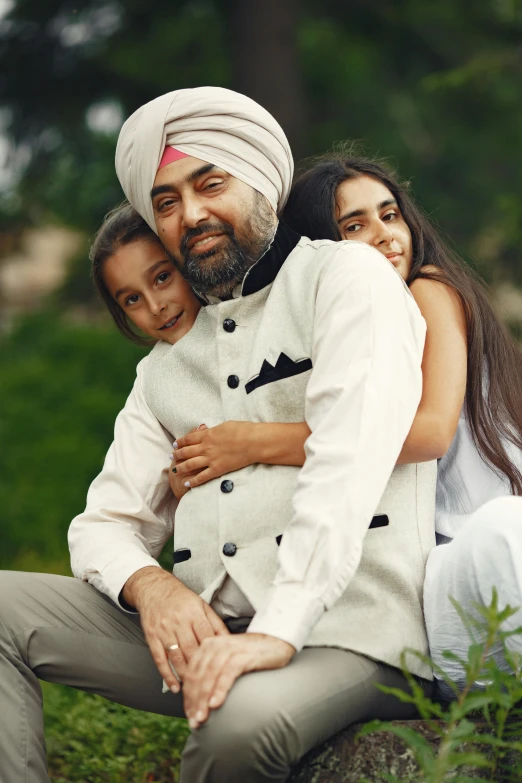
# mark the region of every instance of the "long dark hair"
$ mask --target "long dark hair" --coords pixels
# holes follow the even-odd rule
[[[89,255],[91,263],[91,274],[96,291],[107,307],[118,329],[124,337],[141,346],[149,346],[156,342],[139,334],[133,329],[134,325],[120,305],[115,301],[106,286],[103,275],[105,261],[121,247],[137,240],[143,239],[152,242],[160,243],[159,239],[146,222],[128,202],[124,202],[107,214],[93,241]]]
[[[307,163],[308,168],[296,176],[282,219],[297,232],[312,239],[328,239],[339,241],[342,237],[336,218],[336,190],[342,182],[365,175],[382,182],[393,195],[412,235],[413,261],[407,281],[408,286],[418,278],[436,279],[450,285],[459,295],[464,308],[467,326],[468,364],[465,402],[467,415],[473,439],[483,460],[499,474],[508,477],[513,495],[522,495],[522,473],[511,461],[504,445],[507,440],[522,450],[522,351],[492,310],[484,283],[445,243],[429,220],[416,205],[409,193],[407,184],[401,184],[383,163],[352,153],[351,148],[342,148]]]

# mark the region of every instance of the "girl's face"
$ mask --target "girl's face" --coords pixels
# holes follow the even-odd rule
[[[140,239],[119,247],[106,261],[103,268],[104,282],[111,295],[129,318],[141,331],[156,340],[163,340],[172,344],[176,342],[190,330],[195,321],[201,305],[187,283],[167,256],[160,242],[153,239]]]
[[[346,180],[339,185],[336,194],[336,218],[343,239],[357,240],[373,246],[389,260],[403,278],[407,279],[412,263],[412,240],[411,233],[390,190],[382,182],[367,175],[362,175],[357,178]]]

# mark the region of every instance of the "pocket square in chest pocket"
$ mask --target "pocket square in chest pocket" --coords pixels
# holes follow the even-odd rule
[[[246,383],[245,388],[247,394],[264,385],[287,378],[295,376],[308,371],[312,369],[312,362],[310,358],[304,358],[297,361],[292,360],[286,354],[281,353],[274,367],[268,360],[264,360],[259,374]]]

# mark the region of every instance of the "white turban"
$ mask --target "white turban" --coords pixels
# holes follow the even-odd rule
[[[192,89],[182,89],[165,94],[140,107],[125,123],[120,132],[116,152],[116,171],[126,197],[152,228],[156,231],[150,193],[166,145],[174,147],[181,152],[217,166],[263,194],[277,213],[284,206],[292,182],[293,162],[290,147],[283,131],[272,115],[251,99],[241,94],[219,87],[201,87]]]

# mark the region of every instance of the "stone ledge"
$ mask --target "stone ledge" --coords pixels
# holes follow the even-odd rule
[[[354,724],[308,753],[294,769],[287,783],[360,783],[365,779],[374,783],[387,783],[386,775],[393,774],[402,781],[415,783],[420,780],[419,771],[414,759],[412,751],[398,738],[390,733],[377,733],[362,738],[356,742],[355,737],[363,724]],[[434,748],[438,745],[439,737],[427,723],[421,720],[395,721],[395,725],[402,725],[419,731]],[[488,778],[487,770],[480,772],[473,770],[473,777],[478,778]],[[469,775],[471,770],[465,770]],[[482,730],[486,731],[485,725]]]

